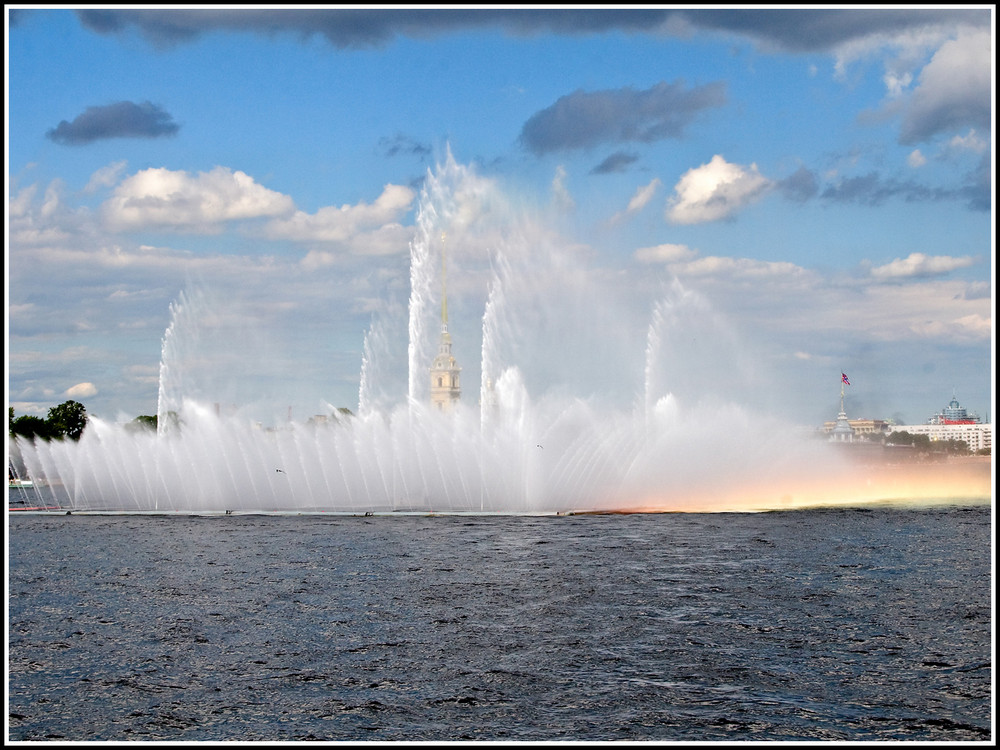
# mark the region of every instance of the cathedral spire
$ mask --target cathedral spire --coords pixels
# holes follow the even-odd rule
[[[446,253],[445,244],[446,236],[443,231],[441,235],[442,275],[441,311],[442,325],[438,351],[430,369],[431,383],[431,403],[440,410],[449,412],[460,397],[459,375],[461,370],[452,354],[452,343],[448,328],[447,296],[446,291]]]

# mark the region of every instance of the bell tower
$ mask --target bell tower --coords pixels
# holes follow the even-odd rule
[[[448,327],[446,280],[445,234],[442,232],[442,274],[441,331],[437,355],[434,359],[430,371],[431,381],[430,386],[431,402],[438,410],[449,412],[459,399],[461,394],[459,377],[461,369],[452,354],[452,342]]]

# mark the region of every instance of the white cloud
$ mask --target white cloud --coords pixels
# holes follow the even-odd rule
[[[371,204],[362,202],[356,205],[330,206],[321,208],[313,215],[298,210],[291,217],[272,220],[263,229],[264,235],[273,239],[285,239],[300,242],[318,242],[351,243],[363,230],[381,229],[385,235],[401,236],[398,231],[394,232],[391,227],[399,227],[398,220],[411,208],[415,195],[413,190],[405,186],[387,184],[375,202]],[[386,252],[383,242],[368,250],[355,241],[356,250],[364,254],[382,254]],[[389,252],[398,252],[407,248],[404,239],[402,247],[397,246]]]
[[[948,144],[948,149],[955,152],[964,151],[968,151],[977,154],[983,153],[988,149],[989,145],[988,141],[980,137],[975,129],[970,129],[966,135],[957,135],[951,138]]]
[[[64,183],[57,179],[52,181],[46,189],[40,205],[36,204],[37,186],[33,184],[18,191],[10,200],[8,206],[8,242],[12,253],[20,246],[42,246],[66,241],[71,236],[78,239],[80,235],[79,217],[83,214],[76,215],[67,210],[61,198]]]
[[[765,277],[792,278],[809,273],[792,262],[778,262],[760,261],[752,259],[715,256],[699,257],[699,253],[682,244],[660,244],[662,245],[637,249],[633,256],[639,263],[660,263],[667,267],[675,276],[684,278],[713,276],[733,278],[739,280],[751,278],[760,280]]]
[[[685,263],[680,267],[675,267],[676,272],[687,276],[706,275],[726,275],[740,277],[791,276],[804,272],[802,268],[793,263],[760,261],[747,258],[737,258],[714,256],[707,256]]]
[[[668,200],[666,214],[667,221],[678,224],[692,224],[720,220],[728,217],[760,197],[774,184],[759,173],[755,164],[746,167],[729,163],[720,155],[715,155],[709,163],[690,170],[683,175],[675,187],[675,195]]]
[[[931,256],[921,253],[912,253],[904,259],[898,258],[887,264],[881,266],[873,267],[870,272],[871,276],[878,280],[883,280],[940,275],[954,270],[971,266],[976,262],[975,258],[968,256],[961,257],[941,256]]]
[[[633,214],[645,207],[651,199],[658,188],[662,183],[658,178],[654,178],[648,185],[639,188],[630,200],[626,210],[628,213]]]
[[[908,164],[913,168],[918,168],[924,166],[927,161],[926,159],[919,149],[916,149],[908,155],[907,160]]]
[[[87,382],[83,382],[73,386],[66,390],[64,395],[71,399],[79,399],[92,397],[98,393],[98,389],[93,383]]]
[[[210,171],[191,175],[187,172],[156,168],[141,171],[123,181],[102,207],[103,216],[109,228],[120,231],[138,230],[150,227],[170,228],[180,231],[219,232],[225,222],[290,214],[295,208],[290,197],[263,187],[246,173],[219,166]]]
[[[617,213],[609,220],[609,224],[615,224],[640,212],[650,201],[653,197],[656,191],[662,183],[658,178],[654,178],[650,183],[637,189],[631,198],[625,210]]]
[[[96,192],[102,188],[112,186],[118,182],[127,165],[126,160],[121,160],[96,170],[92,175],[84,189],[84,193],[89,194]]]
[[[382,226],[370,232],[358,233],[347,239],[340,246],[352,255],[378,256],[405,253],[414,234],[413,228],[394,223]],[[311,249],[301,261],[302,267],[306,270],[313,270],[326,266],[332,265],[344,256],[343,252],[336,252],[328,250]]]
[[[697,256],[697,252],[682,244],[662,244],[657,246],[641,248],[635,251],[634,258],[641,263],[664,263],[668,264],[689,261]]]

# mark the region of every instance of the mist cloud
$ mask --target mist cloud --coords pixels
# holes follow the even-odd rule
[[[64,120],[46,133],[46,137],[55,142],[65,145],[83,145],[99,140],[115,138],[153,138],[176,135],[180,127],[168,112],[148,101],[138,104],[126,100],[105,106],[91,106],[71,122]]]
[[[661,82],[649,89],[640,92],[630,87],[593,92],[578,91],[560,98],[552,105],[536,113],[523,126],[520,141],[524,146],[537,155],[560,150],[583,149],[607,142],[630,142],[649,143],[682,135],[685,128],[704,110],[721,106],[726,102],[725,85],[719,81],[685,90],[682,82],[669,83]]]

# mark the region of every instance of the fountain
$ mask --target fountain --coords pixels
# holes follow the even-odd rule
[[[756,413],[733,399],[739,382],[751,380],[724,323],[713,319],[705,300],[673,281],[646,314],[645,339],[621,333],[635,330],[617,311],[615,295],[583,271],[580,255],[524,210],[514,209],[492,184],[449,159],[425,180],[410,257],[410,295],[406,311],[406,391],[392,393],[390,373],[402,354],[391,343],[404,311],[389,304],[372,322],[363,341],[357,415],[341,415],[324,423],[291,421],[268,428],[230,407],[217,389],[233,366],[205,360],[205,352],[222,349],[218,341],[205,342],[208,319],[227,315],[227,306],[197,288],[180,295],[163,338],[156,431],[132,429],[93,417],[80,442],[19,443],[29,475],[45,483],[61,508],[75,512],[552,514],[590,512],[713,511],[777,508],[848,498],[896,496],[913,491],[896,484],[876,486],[823,442],[801,437],[775,415]],[[428,374],[435,343],[442,233],[449,236],[449,279],[477,279],[456,293],[466,326],[455,332],[466,353],[479,349],[479,388],[463,388],[463,400],[446,414],[430,407]],[[705,393],[705,367],[733,373],[732,388]],[[592,394],[602,382],[611,391],[633,393],[625,406]],[[205,387],[207,370],[213,373],[215,389]],[[475,330],[468,312],[478,303]]]

